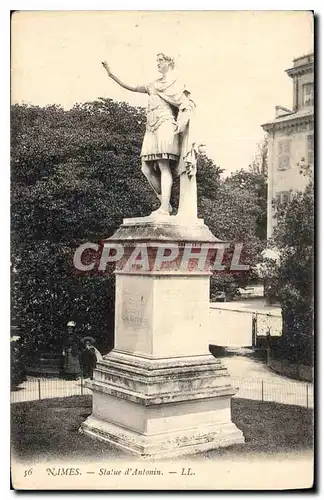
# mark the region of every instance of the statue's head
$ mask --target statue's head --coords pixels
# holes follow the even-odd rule
[[[168,56],[163,53],[159,53],[158,55],[157,53],[157,59],[158,71],[162,73],[164,73],[168,71],[170,69],[174,69],[175,65],[175,63],[174,58],[173,58],[170,56]]]

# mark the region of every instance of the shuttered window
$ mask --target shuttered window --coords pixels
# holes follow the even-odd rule
[[[290,140],[288,139],[286,140],[282,140],[278,142],[278,170],[285,170],[289,168],[290,168]]]
[[[303,85],[303,106],[310,106],[314,104],[314,88],[313,83],[308,83]]]
[[[276,193],[275,200],[276,200],[276,204],[287,204],[290,202],[291,198],[291,192],[289,191],[284,191]]]

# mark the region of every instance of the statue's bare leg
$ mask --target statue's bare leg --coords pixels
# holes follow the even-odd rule
[[[142,161],[142,171],[149,183],[152,188],[161,202],[161,206],[159,208],[156,212],[163,212],[165,211],[170,214],[172,213],[172,208],[170,204],[170,199],[172,183],[172,175],[170,169],[168,160],[160,160],[158,163],[158,167],[157,170],[152,162],[148,162]],[[164,189],[165,185],[167,191],[168,194],[164,195]],[[160,161],[162,162],[162,170],[160,165]],[[171,186],[170,183],[170,177],[171,175]],[[167,164],[167,168],[165,168],[165,164]],[[169,177],[168,170],[170,175]]]
[[[160,170],[161,176],[161,210],[169,213],[170,200],[171,196],[171,190],[173,182],[172,174],[171,172],[169,160],[158,160],[158,166]]]
[[[155,170],[154,165],[153,163],[145,162],[147,161],[142,161],[142,173],[144,174],[152,188],[155,192],[158,198],[161,199],[161,177],[160,172]]]

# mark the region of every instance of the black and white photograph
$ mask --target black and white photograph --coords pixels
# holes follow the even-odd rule
[[[312,490],[314,483],[314,218],[314,112],[315,88],[314,11],[304,10],[11,10],[10,193],[10,402],[11,487],[15,490],[48,490],[177,491]]]

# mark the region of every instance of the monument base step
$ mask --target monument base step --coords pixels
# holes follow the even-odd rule
[[[168,458],[188,455],[223,447],[227,447],[231,445],[244,443],[244,437],[242,432],[231,422],[220,423],[196,427],[196,426],[187,429],[177,430],[149,435],[141,434],[108,422],[90,416],[81,426],[79,432],[103,442],[108,443],[127,453],[144,459],[146,458],[153,459]]]
[[[211,355],[154,359],[112,350],[97,366],[91,386],[93,393],[93,405],[92,414],[81,426],[80,431],[94,438],[107,442],[124,450],[139,456],[160,457],[191,454],[210,449],[244,443],[244,436],[231,420],[231,398],[237,392],[232,386],[227,369]]]

